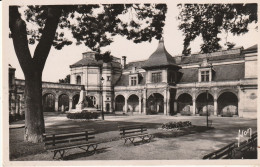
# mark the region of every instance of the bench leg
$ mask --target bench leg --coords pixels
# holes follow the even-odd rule
[[[54,151],[54,155],[53,158],[54,160],[58,151]]]
[[[54,160],[58,152],[60,155],[60,159],[63,159],[65,152],[65,150],[58,150],[56,151],[55,149],[53,158]]]
[[[60,151],[61,159],[63,159],[65,152],[65,150],[62,150]]]
[[[134,139],[136,138],[129,138],[129,140],[133,145],[134,143]]]

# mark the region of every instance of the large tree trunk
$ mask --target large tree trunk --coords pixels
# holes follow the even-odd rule
[[[42,72],[40,71],[34,71],[33,68],[29,74],[25,74],[25,130],[24,137],[25,141],[28,141],[36,143],[38,142],[42,142],[42,135],[45,131],[42,104]]]
[[[20,64],[25,76],[25,132],[24,137],[25,141],[34,142],[34,143],[42,141],[42,135],[45,131],[43,112],[42,103],[42,72],[50,50],[52,45],[52,44],[61,14],[61,7],[57,6],[48,6],[48,14],[41,38],[35,50],[33,59],[29,50],[27,36],[26,23],[22,19],[17,6],[9,6],[9,27],[11,31],[15,51]]]

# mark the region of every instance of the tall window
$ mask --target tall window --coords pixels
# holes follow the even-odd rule
[[[77,76],[76,80],[76,84],[81,85],[81,77],[79,76]]]
[[[90,98],[92,102],[92,103],[95,107],[96,103],[96,98],[94,96],[90,96]]]
[[[209,71],[201,71],[201,82],[209,82]]]
[[[152,73],[152,82],[155,83],[161,82],[162,78],[162,73],[160,72],[155,72],[157,73]]]
[[[131,77],[130,76],[131,82],[131,86],[133,86],[137,85],[137,77],[135,76]]]

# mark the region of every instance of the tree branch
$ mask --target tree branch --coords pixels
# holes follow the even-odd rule
[[[24,73],[24,74],[30,69],[27,67],[30,67],[32,62],[32,59],[28,45],[27,33],[26,29],[26,25],[25,21],[21,19],[21,16],[18,10],[18,6],[10,6],[9,9],[9,26],[11,33],[11,34],[13,41],[14,48],[19,62]]]
[[[34,64],[39,70],[43,70],[44,66],[50,51],[55,35],[61,14],[62,8],[59,6],[52,6],[48,7],[48,14],[44,29],[40,40],[39,43],[36,48],[34,54],[34,59],[33,57],[34,63]]]

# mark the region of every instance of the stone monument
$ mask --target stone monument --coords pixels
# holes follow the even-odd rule
[[[86,99],[86,91],[84,86],[82,84],[81,88],[79,100],[77,104],[76,105],[75,109],[72,109],[68,112],[73,113],[79,113],[83,111],[87,111],[92,112],[98,111],[97,109],[93,107],[89,107],[88,104],[87,100]]]

